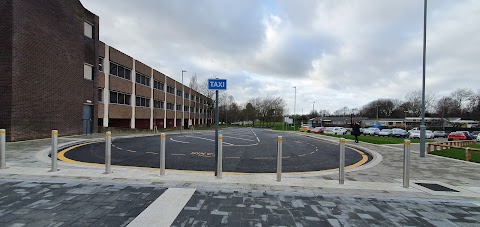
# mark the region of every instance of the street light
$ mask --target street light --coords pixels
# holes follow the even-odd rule
[[[315,118],[315,106],[314,108],[315,104],[315,100],[313,103],[313,112],[312,113]]]
[[[377,125],[378,125],[379,117],[379,105],[376,105],[377,109],[376,117],[377,121]]]
[[[424,19],[423,40],[423,68],[422,93],[422,104],[421,115],[420,136],[420,157],[425,157],[425,135],[426,131],[425,118],[425,73],[426,53],[426,33],[427,13],[427,0],[424,0]]]
[[[408,111],[404,111],[405,115],[405,122],[404,120],[405,124],[405,131],[407,129],[406,122],[406,118]]]
[[[184,103],[185,105],[185,100],[184,93],[185,95],[184,87],[183,76],[184,72],[188,72],[184,70],[182,70],[182,101],[183,99],[182,106],[182,116],[181,131],[183,134],[184,124],[184,112],[185,108]]]
[[[293,121],[293,125],[295,131],[295,115],[296,101],[296,86],[292,87],[295,89],[294,107]]]

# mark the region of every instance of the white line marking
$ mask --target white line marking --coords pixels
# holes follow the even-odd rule
[[[306,155],[307,154],[302,154],[297,156],[302,157]]]
[[[286,157],[282,157],[282,159],[290,158],[290,156],[284,156]]]
[[[225,157],[225,159],[240,159],[240,157]]]
[[[177,156],[185,156],[185,154],[172,154],[170,155]]]
[[[127,149],[128,152],[136,153],[137,152],[133,150],[129,150]]]
[[[260,142],[259,138],[258,137],[254,131],[252,129],[251,131],[255,136],[258,142]]]
[[[240,147],[255,146],[259,144],[257,143],[253,144],[243,145],[234,145],[236,144],[229,145],[225,145],[225,146]]]
[[[210,141],[216,141],[211,139],[201,137],[189,136],[188,137],[200,139]],[[223,142],[223,144],[230,145],[235,145],[230,143],[225,142]]]
[[[253,159],[262,160],[271,159],[269,157],[260,157],[256,158]]]
[[[314,154],[316,152],[310,152],[310,154]]]
[[[191,142],[180,141],[176,140],[175,140],[171,138],[170,139],[171,141],[181,143],[186,143],[187,144]]]
[[[254,140],[241,138],[237,137],[227,136],[222,136],[226,138],[231,138],[236,139],[248,141],[256,141]]]
[[[181,188],[169,188],[132,221],[127,225],[131,227],[142,226],[171,226],[171,225],[195,192],[195,189]]]
[[[148,154],[158,154],[160,153],[152,152],[145,152]]]

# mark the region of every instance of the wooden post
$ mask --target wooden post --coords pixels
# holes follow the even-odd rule
[[[466,159],[464,160],[468,161],[471,161],[471,152],[468,146],[466,149],[465,147],[465,151]]]

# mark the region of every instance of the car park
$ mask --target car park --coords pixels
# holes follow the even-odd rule
[[[444,131],[434,131],[433,133],[435,138],[441,137],[444,138],[445,138],[449,135]]]
[[[393,137],[402,138],[406,138],[407,136],[407,132],[405,130],[401,129],[392,129],[392,131],[391,136]]]
[[[311,127],[306,125],[302,125],[304,126],[301,126],[299,130],[302,132],[309,132],[311,129]]]
[[[477,137],[480,133],[480,131],[474,131],[469,134],[473,137],[471,138],[477,138]]]
[[[467,136],[462,132],[451,132],[448,136],[448,141],[461,140],[467,140]]]
[[[480,142],[480,134],[478,134],[476,138],[476,141],[479,142]]]
[[[378,132],[378,136],[386,137],[390,137],[392,132],[392,130],[390,129],[382,129],[382,130]]]
[[[460,132],[464,134],[467,138],[467,140],[472,140],[475,138],[469,133],[471,132],[465,131],[458,131],[456,132]]]
[[[413,139],[418,138],[416,139],[420,139],[420,130],[411,130],[410,129],[408,138]]]
[[[346,134],[346,129],[342,127],[328,127],[330,128],[325,128],[327,129],[323,132],[326,134],[342,135]]]
[[[381,130],[380,129],[371,127],[371,128],[364,129],[363,135],[364,133],[364,135],[368,135],[372,136],[376,135],[376,131],[377,133]]]
[[[435,137],[434,138],[434,133],[430,130],[425,130],[425,138],[428,139],[434,139]]]
[[[311,133],[315,133],[319,134],[320,133],[324,133],[324,128],[322,127],[316,127],[310,130]]]

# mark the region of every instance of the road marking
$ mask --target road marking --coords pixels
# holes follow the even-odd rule
[[[211,139],[201,137],[189,136],[188,137],[200,139],[210,141],[216,141]],[[235,145],[230,143],[225,142],[223,142],[223,144],[230,145]]]
[[[127,148],[127,151],[132,153],[136,153],[136,151],[132,150],[128,150]]]
[[[239,137],[225,136],[223,136],[223,137],[236,139],[248,141],[256,141],[254,140],[241,138]]]
[[[259,158],[255,158],[253,159],[262,160],[271,159],[273,158],[265,157],[257,157]]]
[[[225,157],[225,159],[240,159],[242,157]]]
[[[170,140],[174,142],[183,143],[187,144],[191,142],[189,142],[181,141],[172,139],[171,137]],[[186,136],[185,135],[185,137],[186,137]]]
[[[152,152],[145,152],[148,154],[158,154],[160,153]]]
[[[307,154],[302,154],[297,156],[302,157],[306,155]]]
[[[257,135],[253,130],[252,128],[251,131],[255,136],[258,142],[260,142],[260,141]]]
[[[185,156],[185,154],[172,154],[170,155],[177,156]]]
[[[128,225],[129,227],[144,226],[171,226],[172,224],[190,199],[196,190],[197,189],[179,188],[169,188],[132,221]]]
[[[290,156],[284,156],[286,157],[282,157],[282,159],[290,158]]]

